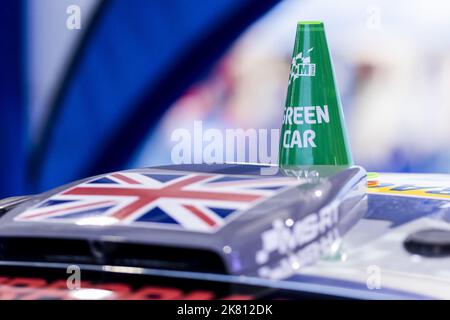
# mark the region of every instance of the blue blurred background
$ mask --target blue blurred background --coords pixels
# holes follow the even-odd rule
[[[9,0],[2,3],[0,21],[0,197],[40,192],[76,179],[113,170],[171,163],[172,132],[180,127],[192,132],[194,121],[202,120],[204,128],[240,128],[271,129],[280,127],[296,25],[298,20],[322,20],[325,24],[349,132],[355,162],[373,171],[420,172],[450,172],[450,37],[450,3],[443,1],[379,1],[285,0],[168,0],[162,1],[126,0]],[[73,23],[79,9],[79,25]]]

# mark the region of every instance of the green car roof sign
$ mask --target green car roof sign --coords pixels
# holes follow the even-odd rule
[[[317,166],[338,166],[347,167],[353,164],[348,141],[341,104],[339,93],[337,88],[330,54],[328,48],[323,22],[299,22],[297,26],[296,38],[289,77],[289,83],[284,111],[283,121],[280,139],[279,165],[281,169],[311,168]]]

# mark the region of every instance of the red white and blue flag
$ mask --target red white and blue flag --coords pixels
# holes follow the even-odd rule
[[[176,174],[144,172],[123,172],[110,174],[69,188],[53,196],[17,217],[16,220],[29,221],[65,222],[79,224],[105,225],[119,223],[145,225],[156,227],[180,228],[185,230],[194,231],[210,232],[215,231],[228,222],[235,213],[244,211],[259,202],[274,195],[287,186],[299,184],[298,180],[281,177],[263,178],[257,177],[208,174]]]

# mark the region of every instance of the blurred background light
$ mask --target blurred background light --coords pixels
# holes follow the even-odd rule
[[[355,161],[370,171],[419,172],[450,172],[450,38],[445,31],[450,29],[450,3],[436,0],[391,1],[383,0],[362,1],[300,0],[191,1],[187,0],[149,1],[53,0],[30,0],[5,6],[2,39],[16,39],[0,54],[11,75],[0,83],[1,132],[0,145],[3,156],[0,160],[0,196],[41,191],[86,176],[113,170],[171,163],[170,154],[174,144],[170,136],[175,129],[184,128],[192,133],[194,121],[202,121],[204,128],[279,129],[281,122],[296,24],[300,20],[324,20]],[[79,31],[66,29],[66,7],[74,4],[81,8],[82,27]],[[12,48],[21,54],[19,58],[12,54]]]

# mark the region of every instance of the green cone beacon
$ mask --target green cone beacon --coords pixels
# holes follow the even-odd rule
[[[289,79],[289,83],[280,140],[279,165],[281,169],[307,169],[319,166],[331,166],[346,167],[351,166],[352,162],[338,90],[336,84],[330,55],[327,44],[323,22],[298,22],[296,37]]]

